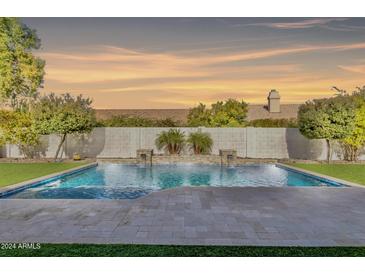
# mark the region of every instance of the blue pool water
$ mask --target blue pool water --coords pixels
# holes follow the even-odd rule
[[[155,191],[183,186],[222,186],[226,187],[239,186],[245,186],[256,187],[263,186],[267,187],[304,186],[330,186],[334,187],[343,185],[331,181],[327,181],[300,173],[281,168],[272,164],[246,165],[231,167],[222,167],[219,165],[211,165],[197,164],[155,165],[152,167],[124,164],[102,163],[95,167],[84,170],[80,172],[54,179],[20,191],[8,196],[7,198],[12,198],[61,199],[134,199]]]

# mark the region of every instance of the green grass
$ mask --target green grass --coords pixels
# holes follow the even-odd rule
[[[365,164],[308,164],[296,163],[290,165],[300,168],[319,173],[334,177],[352,182],[360,184],[365,185]]]
[[[72,163],[0,163],[0,187],[2,187],[18,183],[23,181],[32,179],[72,168],[85,164],[85,162],[74,162],[76,163],[70,162]]]
[[[223,257],[227,256],[244,257],[260,257],[264,256],[277,257],[296,257],[300,256],[317,257],[331,257],[358,256],[365,257],[365,247],[266,247],[244,246],[179,246],[157,245],[131,245],[115,244],[111,245],[83,244],[42,244],[40,249],[24,249],[0,250],[0,257],[9,256],[10,257],[21,256],[27,257],[34,256],[42,256],[44,257],[61,256],[73,257],[71,256],[88,257],[86,256],[105,257],[163,257],[167,256],[174,257],[178,257],[182,256],[189,257],[201,256],[208,257],[212,256]]]

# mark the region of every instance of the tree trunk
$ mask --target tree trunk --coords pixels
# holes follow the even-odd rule
[[[65,134],[67,133],[63,134],[60,142],[58,146],[54,160],[56,162],[60,151],[63,144],[64,144],[66,137],[67,134]]]
[[[328,139],[326,139],[327,147],[327,163],[330,163],[331,157],[331,147],[330,140]]]

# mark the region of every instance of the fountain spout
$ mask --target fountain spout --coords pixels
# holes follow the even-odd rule
[[[147,166],[152,166],[153,149],[138,149],[136,155],[137,153],[136,161],[137,159],[137,164],[141,164]]]

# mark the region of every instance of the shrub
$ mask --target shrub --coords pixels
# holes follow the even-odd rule
[[[176,127],[183,126],[182,124],[177,121],[174,120],[170,118],[165,118],[167,119],[158,119],[154,120],[154,126],[159,127]]]
[[[155,142],[157,148],[159,149],[163,149],[169,153],[170,154],[179,154],[183,148],[185,144],[185,136],[183,132],[181,130],[177,129],[171,129],[167,131],[162,131],[158,136]]]
[[[219,101],[214,104],[212,104],[210,109],[207,109],[205,105],[201,103],[195,108],[190,109],[188,116],[188,125],[193,127],[197,126],[218,127],[243,127],[247,125],[246,121],[248,105],[244,101],[240,101],[233,99],[229,99],[224,102]]]
[[[176,127],[180,126],[180,123],[170,118],[162,119],[154,119],[137,116],[119,115],[118,116],[114,116],[108,119],[98,121],[97,126],[102,127]]]
[[[213,141],[209,133],[196,132],[194,133],[190,133],[189,138],[188,136],[187,142],[192,150],[193,150],[194,154],[207,154],[211,152],[212,144],[213,146]]]
[[[188,126],[193,127],[203,126],[208,127],[210,124],[211,114],[209,109],[207,109],[205,105],[201,103],[199,105],[195,107],[190,109],[187,118],[188,122]]]
[[[297,121],[295,118],[292,118],[288,119],[259,119],[253,120],[249,122],[249,126],[256,127],[260,127],[283,128],[297,128],[298,126]]]
[[[39,135],[37,130],[36,130],[34,121],[29,113],[23,112],[3,110],[0,110],[0,146],[6,143],[18,145],[20,150],[27,158],[34,158],[36,146],[39,144]]]
[[[107,127],[153,127],[154,125],[153,121],[154,120],[146,118],[137,116],[117,115],[119,116],[114,116],[109,119],[104,120],[100,121],[100,125]]]
[[[347,95],[347,92],[336,88],[335,89],[342,92],[350,100],[354,103],[355,107],[355,126],[350,135],[340,141],[340,144],[343,151],[343,156],[345,160],[352,161],[356,161],[362,149],[365,145],[365,86],[360,88],[356,91],[351,94],[353,95]]]

